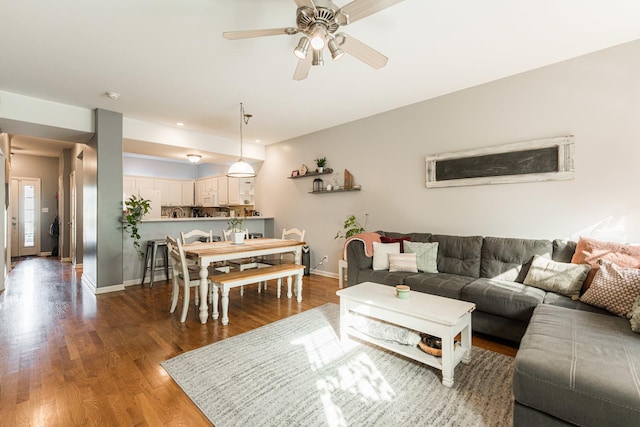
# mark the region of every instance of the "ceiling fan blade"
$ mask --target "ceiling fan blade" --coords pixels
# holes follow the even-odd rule
[[[354,22],[392,6],[404,0],[354,0],[337,10],[336,17],[341,25],[346,25]]]
[[[291,27],[287,27],[285,28],[266,29],[256,30],[234,31],[223,32],[223,38],[230,40],[270,36],[279,35],[292,35],[297,33],[298,29]]]
[[[388,58],[384,55],[374,49],[354,38],[343,33],[338,33],[335,37],[338,44],[343,50],[345,52],[353,56],[357,59],[374,68],[378,69],[386,65]]]
[[[303,7],[308,7],[312,9],[315,9],[315,5],[313,1],[314,0],[294,0],[298,7],[298,8]]]
[[[306,79],[309,73],[310,69],[312,65],[312,56],[309,52],[304,60],[299,60],[293,76],[293,79],[298,81]]]

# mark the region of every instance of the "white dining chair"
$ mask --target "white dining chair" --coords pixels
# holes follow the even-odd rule
[[[170,313],[174,312],[176,308],[181,286],[183,289],[183,304],[180,322],[185,323],[188,312],[190,299],[191,288],[194,287],[198,288],[200,283],[199,275],[198,271],[189,269],[182,244],[180,240],[174,239],[170,236],[166,236],[166,240],[173,272],[172,277],[172,293]],[[199,293],[197,288],[195,295],[195,301],[197,307],[199,304]]]
[[[180,232],[182,245],[197,244],[203,239],[207,242],[213,242],[213,234],[210,229],[208,232],[196,229],[188,232]],[[226,262],[217,262],[209,265],[209,270],[210,274],[216,274],[214,272],[229,273],[231,268]],[[194,263],[187,260],[190,271],[199,271],[199,267]],[[209,296],[209,302],[212,302],[212,296],[210,291]]]

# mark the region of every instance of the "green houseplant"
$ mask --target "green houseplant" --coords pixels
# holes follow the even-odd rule
[[[356,215],[351,215],[344,221],[343,226],[344,231],[340,229],[335,235],[334,239],[343,238],[347,239],[358,234],[365,232],[368,218],[368,214],[365,215],[364,225],[361,225],[359,221],[355,216]]]
[[[149,200],[133,195],[125,201],[125,214],[124,218],[125,222],[123,229],[130,235],[133,240],[133,244],[140,258],[145,254],[140,249],[140,237],[138,226],[144,215],[148,214],[151,208]]]
[[[228,222],[229,227],[228,228],[232,233],[232,242],[235,244],[239,244],[243,243],[244,237],[244,231],[242,230],[243,218],[237,217],[232,217]]]
[[[317,166],[317,169],[318,173],[323,173],[327,160],[325,156],[314,159]]]

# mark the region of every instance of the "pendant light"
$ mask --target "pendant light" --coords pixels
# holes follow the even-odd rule
[[[240,178],[244,178],[255,177],[256,174],[252,166],[248,163],[244,161],[243,156],[243,123],[248,125],[249,119],[253,116],[249,114],[245,114],[242,102],[240,104],[240,157],[238,161],[231,165],[227,173],[227,177]]]

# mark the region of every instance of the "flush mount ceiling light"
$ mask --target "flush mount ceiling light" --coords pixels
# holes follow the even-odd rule
[[[187,156],[188,160],[192,163],[198,163],[201,159],[201,155],[195,154],[188,154]]]
[[[253,116],[244,112],[243,104],[240,102],[240,157],[238,161],[231,165],[227,173],[228,177],[240,178],[244,178],[255,177],[256,174],[252,166],[248,163],[244,161],[243,156],[243,124],[248,124],[249,119]]]
[[[104,94],[111,99],[116,100],[117,100],[120,98],[120,94],[116,92],[110,91],[108,91]]]
[[[293,78],[298,81],[307,78],[312,65],[323,65],[322,51],[327,45],[333,60],[337,60],[347,53],[373,68],[378,69],[386,65],[388,58],[374,49],[354,38],[343,33],[338,33],[339,28],[353,23],[396,4],[404,0],[353,0],[340,8],[330,0],[294,0],[298,7],[296,11],[296,27],[223,32],[223,38],[233,40],[278,35],[294,35],[300,33],[304,34],[293,51],[295,55],[299,60]],[[313,56],[307,54],[310,45],[314,51]]]

